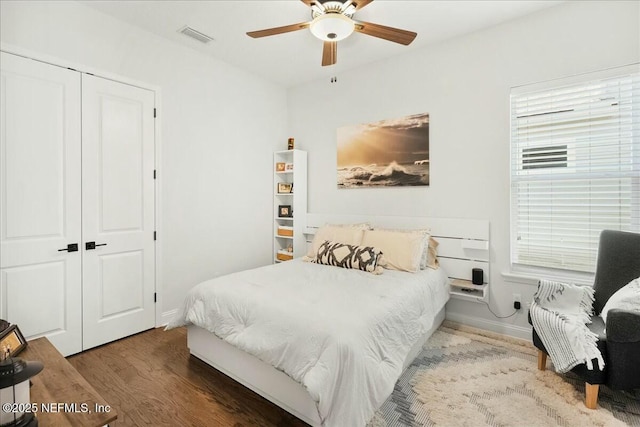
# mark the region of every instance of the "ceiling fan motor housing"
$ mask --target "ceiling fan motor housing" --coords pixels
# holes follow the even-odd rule
[[[351,1],[344,1],[346,2],[331,0],[327,1],[319,1],[312,5],[312,9],[311,14],[314,19],[321,15],[328,14],[332,13],[341,14],[351,19],[355,11],[355,6],[353,6]],[[319,2],[320,6],[317,6]]]

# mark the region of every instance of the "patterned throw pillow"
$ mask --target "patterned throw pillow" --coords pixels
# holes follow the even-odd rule
[[[383,271],[382,267],[378,266],[378,262],[382,254],[381,250],[373,247],[368,247],[351,245],[326,240],[319,246],[315,259],[311,261],[320,264],[328,265],[351,269],[358,269],[380,275]]]
[[[319,246],[326,240],[354,245],[360,245],[361,243],[364,230],[370,229],[370,225],[367,223],[362,223],[360,224],[326,224],[318,229],[317,229],[312,242],[309,246],[307,256],[310,258],[315,258],[318,251]]]

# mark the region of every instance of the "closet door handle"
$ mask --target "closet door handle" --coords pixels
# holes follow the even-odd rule
[[[99,246],[106,246],[107,244],[105,243],[101,244],[97,244],[93,241],[89,242],[86,242],[85,247],[86,250],[92,250]]]
[[[78,244],[76,243],[71,243],[73,244],[68,244],[66,248],[60,249],[57,250],[59,251],[63,251],[74,252],[78,251]]]

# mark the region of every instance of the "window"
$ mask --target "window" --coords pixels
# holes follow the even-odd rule
[[[548,84],[513,89],[511,95],[511,259],[513,265],[552,268],[588,272],[595,271],[597,249],[600,230],[608,229],[640,232],[640,77],[638,66],[619,69],[605,77],[593,75],[581,76],[578,81],[554,83],[551,89]]]

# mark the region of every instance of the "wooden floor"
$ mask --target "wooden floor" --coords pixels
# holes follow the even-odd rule
[[[69,357],[69,361],[76,369],[102,396],[112,406],[116,408],[118,416],[115,426],[262,426],[306,426],[308,425],[239,384],[189,354],[186,344],[186,329],[182,328],[166,331],[160,328],[142,333]]]

